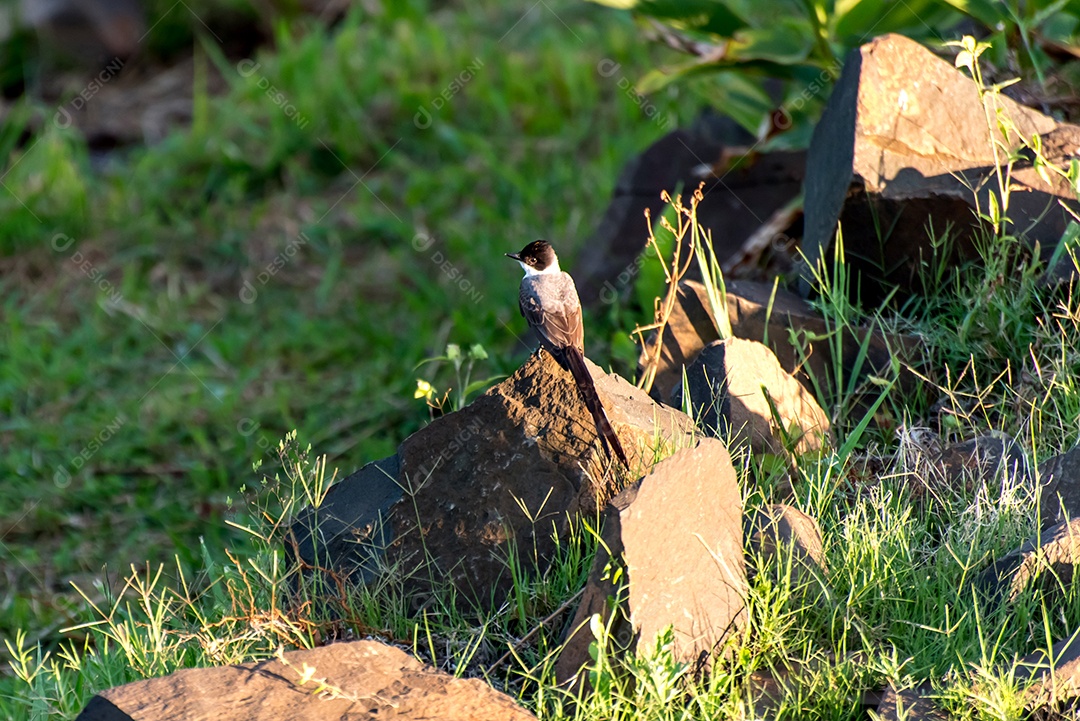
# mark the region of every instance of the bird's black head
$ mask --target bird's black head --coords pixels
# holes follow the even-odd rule
[[[537,271],[542,271],[557,260],[556,255],[551,245],[545,240],[537,240],[530,243],[517,253],[507,253],[506,256],[518,261]]]

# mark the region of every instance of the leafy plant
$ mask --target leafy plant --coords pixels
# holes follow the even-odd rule
[[[775,136],[772,145],[803,147],[809,142],[810,134],[849,51],[881,34],[899,33],[923,42],[938,42],[965,18],[981,24],[1006,48],[1019,44],[1025,67],[1032,68],[1040,85],[1045,85],[1050,61],[1040,42],[1075,47],[1080,19],[1080,0],[1038,0],[1031,2],[988,0],[774,0],[736,0],[673,2],[666,0],[592,0],[605,5],[635,11],[652,38],[694,59],[652,70],[639,80],[638,92],[651,93],[673,82],[702,82],[701,91],[717,109],[733,118],[761,140]],[[1006,66],[1009,58],[1003,53],[999,59]]]
[[[454,368],[455,383],[440,395],[437,389],[427,380],[417,379],[417,387],[414,393],[414,398],[419,399],[423,398],[434,416],[446,414],[448,403],[450,412],[464,408],[470,395],[485,388],[493,382],[503,377],[500,373],[480,380],[471,380],[475,362],[489,359],[488,355],[481,344],[473,344],[464,354],[458,344],[451,343],[446,346],[445,355],[426,359],[416,366],[418,367],[431,363],[449,362]]]

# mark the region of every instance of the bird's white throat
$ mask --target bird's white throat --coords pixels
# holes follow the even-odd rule
[[[557,258],[545,268],[541,270],[530,266],[520,261],[518,261],[524,271],[525,277],[547,274],[559,274],[561,271]]]

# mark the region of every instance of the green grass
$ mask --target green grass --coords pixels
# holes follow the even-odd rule
[[[1040,287],[1038,264],[999,239],[986,244],[984,263],[941,274],[939,288],[919,306],[871,313],[845,303],[842,272],[822,282],[822,309],[834,329],[865,321],[919,336],[925,345],[923,379],[910,394],[882,379],[862,387],[836,374],[819,382],[841,433],[835,449],[795,459],[788,496],[788,464],[771,458],[741,463],[740,478],[747,509],[785,500],[819,519],[830,573],[820,583],[800,584],[777,558],[759,571],[748,593],[749,633],[708,678],[696,681],[659,646],[623,667],[597,664],[601,691],[575,703],[550,683],[559,632],[592,561],[595,521],[577,527],[543,577],[515,568],[514,603],[485,613],[464,612],[449,590],[436,593],[418,617],[393,571],[378,585],[341,591],[302,583],[303,614],[282,603],[296,579],[271,520],[292,517],[315,488],[393,450],[428,418],[424,403],[412,397],[419,376],[444,389],[456,381],[449,364],[415,366],[452,343],[488,349],[473,378],[511,371],[527,352],[513,300],[518,276],[501,255],[533,237],[551,237],[570,259],[601,214],[622,163],[664,132],[596,63],[612,57],[632,81],[656,62],[627,17],[585,3],[545,3],[524,16],[492,2],[409,4],[370,18],[358,12],[338,26],[285,34],[240,71],[212,45],[198,41],[198,73],[222,72],[231,87],[220,99],[197,94],[193,125],[94,174],[79,138],[51,125],[19,150],[16,141],[37,108],[20,107],[0,132],[9,159],[0,196],[0,286],[6,337],[0,348],[0,561],[8,586],[0,600],[0,632],[15,663],[0,684],[0,716],[72,718],[96,690],[186,666],[237,662],[356,633],[373,633],[412,645],[417,656],[457,675],[483,675],[546,718],[748,718],[752,671],[785,668],[799,680],[780,718],[858,718],[857,695],[889,681],[910,686],[931,679],[942,702],[963,718],[1018,718],[1009,676],[1016,657],[1043,647],[1080,623],[1078,584],[1027,592],[1011,607],[992,607],[973,592],[973,578],[990,557],[1011,549],[1034,531],[1033,495],[1014,483],[941,484],[916,460],[909,429],[924,425],[943,443],[994,428],[1015,435],[1035,461],[1073,446],[1080,431],[1080,291]],[[630,375],[624,339],[632,309],[590,319],[590,354]],[[649,100],[683,122],[696,110],[685,89]],[[885,393],[876,425],[857,401]],[[278,456],[278,439],[299,430]]]
[[[485,345],[492,357],[477,368],[478,378],[510,371],[525,354],[524,327],[514,305],[517,272],[501,255],[526,239],[550,236],[571,259],[609,195],[621,165],[663,133],[614,82],[604,82],[595,69],[601,57],[618,58],[629,77],[652,62],[629,18],[571,2],[514,11],[495,3],[395,6],[376,18],[358,11],[336,28],[278,35],[276,50],[262,52],[240,72],[207,42],[197,46],[201,74],[218,65],[231,86],[223,98],[197,94],[192,128],[121,157],[102,174],[93,173],[78,135],[49,124],[19,150],[13,148],[34,108],[17,112],[0,135],[10,153],[0,204],[0,297],[6,329],[0,355],[0,473],[6,488],[0,507],[0,558],[10,591],[0,597],[0,637],[24,628],[33,641],[56,642],[58,629],[83,620],[81,603],[68,584],[116,576],[131,562],[201,564],[199,538],[215,555],[238,538],[224,524],[229,498],[253,478],[249,465],[294,427],[344,474],[386,454],[428,417],[424,404],[411,397],[417,376],[450,385],[448,366],[413,368],[452,342]],[[611,326],[593,325],[591,354],[603,361]],[[673,97],[654,101],[666,112],[688,120],[693,104]],[[438,109],[434,101],[464,72],[472,77]],[[266,87],[273,84],[296,110],[287,114]],[[413,123],[420,106],[432,109],[428,128]]]

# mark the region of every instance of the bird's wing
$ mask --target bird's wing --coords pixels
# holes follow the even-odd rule
[[[523,285],[519,297],[519,306],[523,316],[538,335],[542,344],[550,350],[571,347],[583,349],[583,330],[580,306],[575,290],[571,298],[563,293],[557,295],[559,302],[549,304],[549,308],[542,308],[536,297]]]

